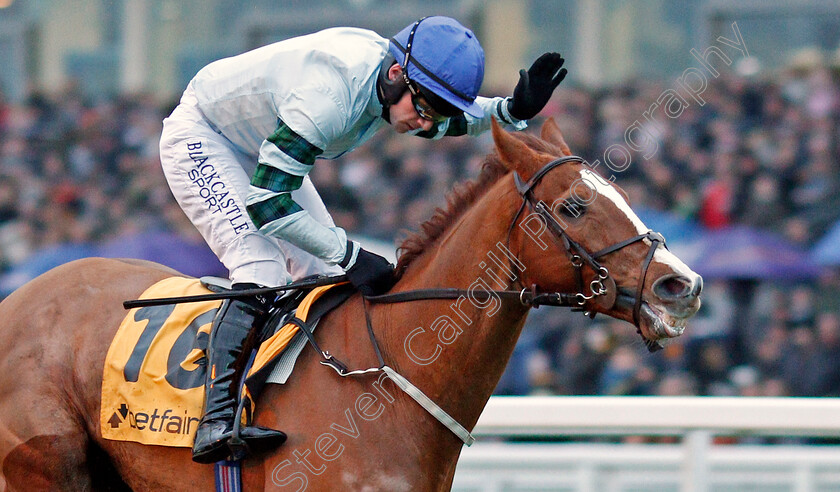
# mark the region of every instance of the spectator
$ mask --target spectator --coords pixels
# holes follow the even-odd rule
[[[575,313],[547,307],[531,312],[511,372],[499,390],[509,393],[604,394],[731,394],[840,396],[840,343],[838,337],[840,270],[828,270],[821,279],[792,287],[762,282],[751,305],[736,305],[731,298],[729,281],[706,281],[702,308],[682,337],[654,356],[648,355],[630,326],[622,322],[593,322]],[[836,74],[822,67],[792,69],[772,78],[740,79],[730,75],[709,81],[707,104],[689,106],[677,119],[660,116],[648,129],[656,141],[655,154],[634,153],[632,166],[616,176],[634,206],[645,205],[678,214],[712,228],[741,224],[781,232],[804,245],[810,245],[840,218],[840,152],[837,145],[840,92]],[[34,93],[23,103],[0,102],[0,274],[42,249],[66,241],[100,242],[122,233],[156,226],[192,236],[196,232],[166,191],[158,165],[157,144],[163,116],[169,112],[147,95],[125,96],[93,103],[74,88],[56,94]],[[416,228],[445,202],[444,195],[457,181],[476,176],[492,144],[489,137],[422,142],[382,133],[362,147],[328,165],[314,167],[313,176],[337,223],[353,232],[390,242],[401,237],[400,227]],[[624,130],[643,115],[666,87],[660,82],[641,82],[592,90],[576,86],[559,89],[542,115],[556,117],[572,150],[594,162],[610,144],[624,144]],[[740,310],[748,312],[744,326],[734,326]],[[743,342],[737,352],[730,349],[736,332]]]

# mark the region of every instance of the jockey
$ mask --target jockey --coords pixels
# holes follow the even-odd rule
[[[474,34],[452,18],[437,16],[420,19],[388,40],[371,31],[354,28],[334,28],[272,44],[207,65],[191,80],[175,110],[164,122],[160,146],[162,167],[175,199],[229,271],[234,289],[277,286],[314,274],[347,274],[349,281],[365,295],[384,294],[395,282],[392,265],[384,258],[366,250],[336,227],[308,176],[317,158],[334,159],[361,145],[388,123],[398,132],[429,138],[479,134],[489,129],[491,118],[518,130],[540,112],[567,73],[559,53],[544,53],[528,71],[522,70],[512,97],[477,97],[484,73],[484,53]],[[204,413],[194,441],[193,460],[205,464],[227,458],[237,399],[235,362],[243,350],[244,340],[265,315],[268,307],[266,299],[250,298],[225,301],[214,321],[208,345]],[[286,439],[282,432],[255,426],[242,428],[241,436],[253,450],[274,448]]]

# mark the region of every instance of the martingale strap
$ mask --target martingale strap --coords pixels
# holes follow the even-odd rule
[[[420,390],[404,377],[388,366],[386,365],[380,369],[399,387],[458,437],[469,447],[474,443],[475,439],[467,429],[465,428]]]
[[[471,446],[475,440],[471,433],[406,378],[390,367],[385,364],[379,345],[374,333],[366,301],[363,296],[362,300],[365,314],[368,333],[378,359],[379,366],[366,369],[354,370],[350,371],[346,365],[327,351],[321,349],[307,323],[296,318],[289,320],[297,325],[307,338],[313,347],[322,357],[321,364],[331,368],[341,377],[356,376],[379,373],[384,373],[404,392],[418,403],[431,415],[450,430],[467,446]]]
[[[509,227],[507,239],[508,244],[514,225],[527,205],[541,215],[556,239],[560,240],[577,272],[578,293],[537,292],[536,285],[517,291],[512,290],[502,291],[472,290],[453,288],[421,289],[374,296],[362,296],[368,334],[380,366],[361,370],[349,371],[347,366],[319,346],[307,324],[299,320],[293,320],[304,333],[313,347],[323,357],[321,364],[330,367],[343,377],[383,372],[403,391],[458,437],[469,447],[475,440],[469,431],[407,379],[386,364],[373,330],[367,303],[394,303],[440,299],[456,299],[464,297],[486,300],[491,297],[518,301],[529,307],[537,307],[541,305],[562,306],[582,308],[587,300],[607,294],[603,283],[608,280],[612,281],[612,290],[616,288],[607,270],[598,263],[597,259],[619,250],[636,242],[646,239],[652,242],[642,266],[641,281],[636,293],[633,314],[634,323],[639,327],[641,299],[648,268],[659,245],[666,243],[661,234],[651,231],[630,238],[591,254],[569,236],[542,203],[534,198],[533,189],[548,172],[566,162],[584,160],[575,156],[564,156],[546,165],[525,182],[514,171],[514,183],[523,200]],[[592,283],[592,296],[585,295],[581,270],[585,263],[599,275]],[[653,345],[648,345],[649,350],[654,351]]]
[[[533,196],[533,189],[548,172],[564,163],[572,161],[584,162],[582,158],[575,156],[564,156],[549,163],[539,170],[526,183],[515,171],[513,176],[515,185],[523,200],[508,229],[507,240],[508,245],[515,224],[527,206],[542,216],[555,239],[560,241],[577,272],[578,293],[538,292],[535,285],[521,290],[478,290],[451,288],[421,289],[374,296],[362,296],[368,334],[378,360],[379,366],[358,370],[349,370],[347,365],[319,346],[308,323],[295,317],[287,321],[298,326],[322,358],[320,363],[333,369],[341,377],[356,376],[383,372],[403,391],[452,432],[469,447],[475,440],[470,432],[408,380],[386,364],[373,330],[367,303],[395,303],[425,300],[469,298],[484,300],[494,297],[507,300],[515,300],[530,308],[545,305],[582,309],[587,300],[608,294],[603,282],[612,281],[612,290],[616,288],[606,269],[596,260],[646,238],[651,244],[642,267],[640,283],[635,294],[633,313],[634,325],[639,326],[643,290],[648,268],[659,245],[665,245],[665,241],[661,234],[651,231],[630,238],[591,254],[569,236],[543,204]],[[205,295],[173,298],[133,300],[124,302],[125,308],[257,295],[275,294],[280,291],[301,288],[313,287],[345,281],[346,275],[331,277],[321,277],[306,280],[282,287],[223,292]],[[581,269],[585,264],[592,268],[598,276],[591,284],[591,295],[585,295]],[[648,343],[648,349],[652,351],[656,348]]]

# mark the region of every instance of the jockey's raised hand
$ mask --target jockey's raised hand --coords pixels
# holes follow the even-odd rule
[[[386,258],[363,249],[358,243],[348,240],[346,258],[340,265],[345,269],[349,281],[354,286],[365,296],[373,296],[383,294],[390,290],[396,281],[394,274],[394,268]]]
[[[366,296],[386,293],[395,283],[394,269],[386,259],[347,241],[346,231],[335,224],[308,175],[315,166],[331,166],[328,162],[360,146],[388,124],[398,133],[425,138],[476,136],[490,129],[494,120],[516,130],[526,129],[528,120],[541,110],[564,75],[563,59],[555,53],[544,54],[523,76],[512,97],[480,97],[485,68],[484,51],[475,34],[452,17],[432,16],[416,20],[389,38],[369,30],[352,27],[334,27],[212,62],[193,77],[171,115],[164,121],[160,146],[162,168],[176,200],[229,271],[232,283],[274,286],[314,274],[335,275],[345,271],[350,282]],[[239,397],[235,362],[261,317],[240,298],[219,310],[209,338],[208,365],[218,370],[206,372],[204,418],[198,428],[193,449],[194,460],[201,463],[217,461],[240,449],[231,432]],[[245,427],[238,436],[247,441],[251,452],[286,439],[277,431]]]
[[[508,108],[510,115],[519,120],[529,120],[537,115],[546,105],[554,90],[566,76],[567,68],[561,68],[565,60],[559,53],[549,52],[540,56],[527,71],[523,69],[519,71],[520,79],[514,90],[513,95],[509,102]]]

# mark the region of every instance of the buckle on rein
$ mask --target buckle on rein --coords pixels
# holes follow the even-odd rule
[[[524,287],[519,293],[519,300],[522,305],[536,309],[543,305],[562,307],[570,307],[572,311],[581,312],[592,319],[598,313],[584,309],[586,302],[593,299],[600,305],[606,309],[613,307],[616,301],[617,293],[617,287],[606,267],[598,266],[598,276],[589,283],[590,295],[580,292],[572,294],[566,294],[558,292],[544,293],[537,293],[536,284],[532,284],[530,288]],[[579,259],[581,257],[574,255]]]
[[[597,302],[609,292],[605,283],[610,277],[607,267],[600,266],[598,270],[598,277],[592,280],[589,287],[591,295],[587,296],[582,293],[578,293],[575,297],[578,302],[578,306],[572,309],[582,311],[584,315],[594,319],[596,312],[584,310],[583,307],[588,300],[594,300]],[[606,308],[611,308],[615,301],[614,296],[611,301],[604,298],[605,303],[599,303]],[[612,284],[615,289],[615,284],[613,280]]]

